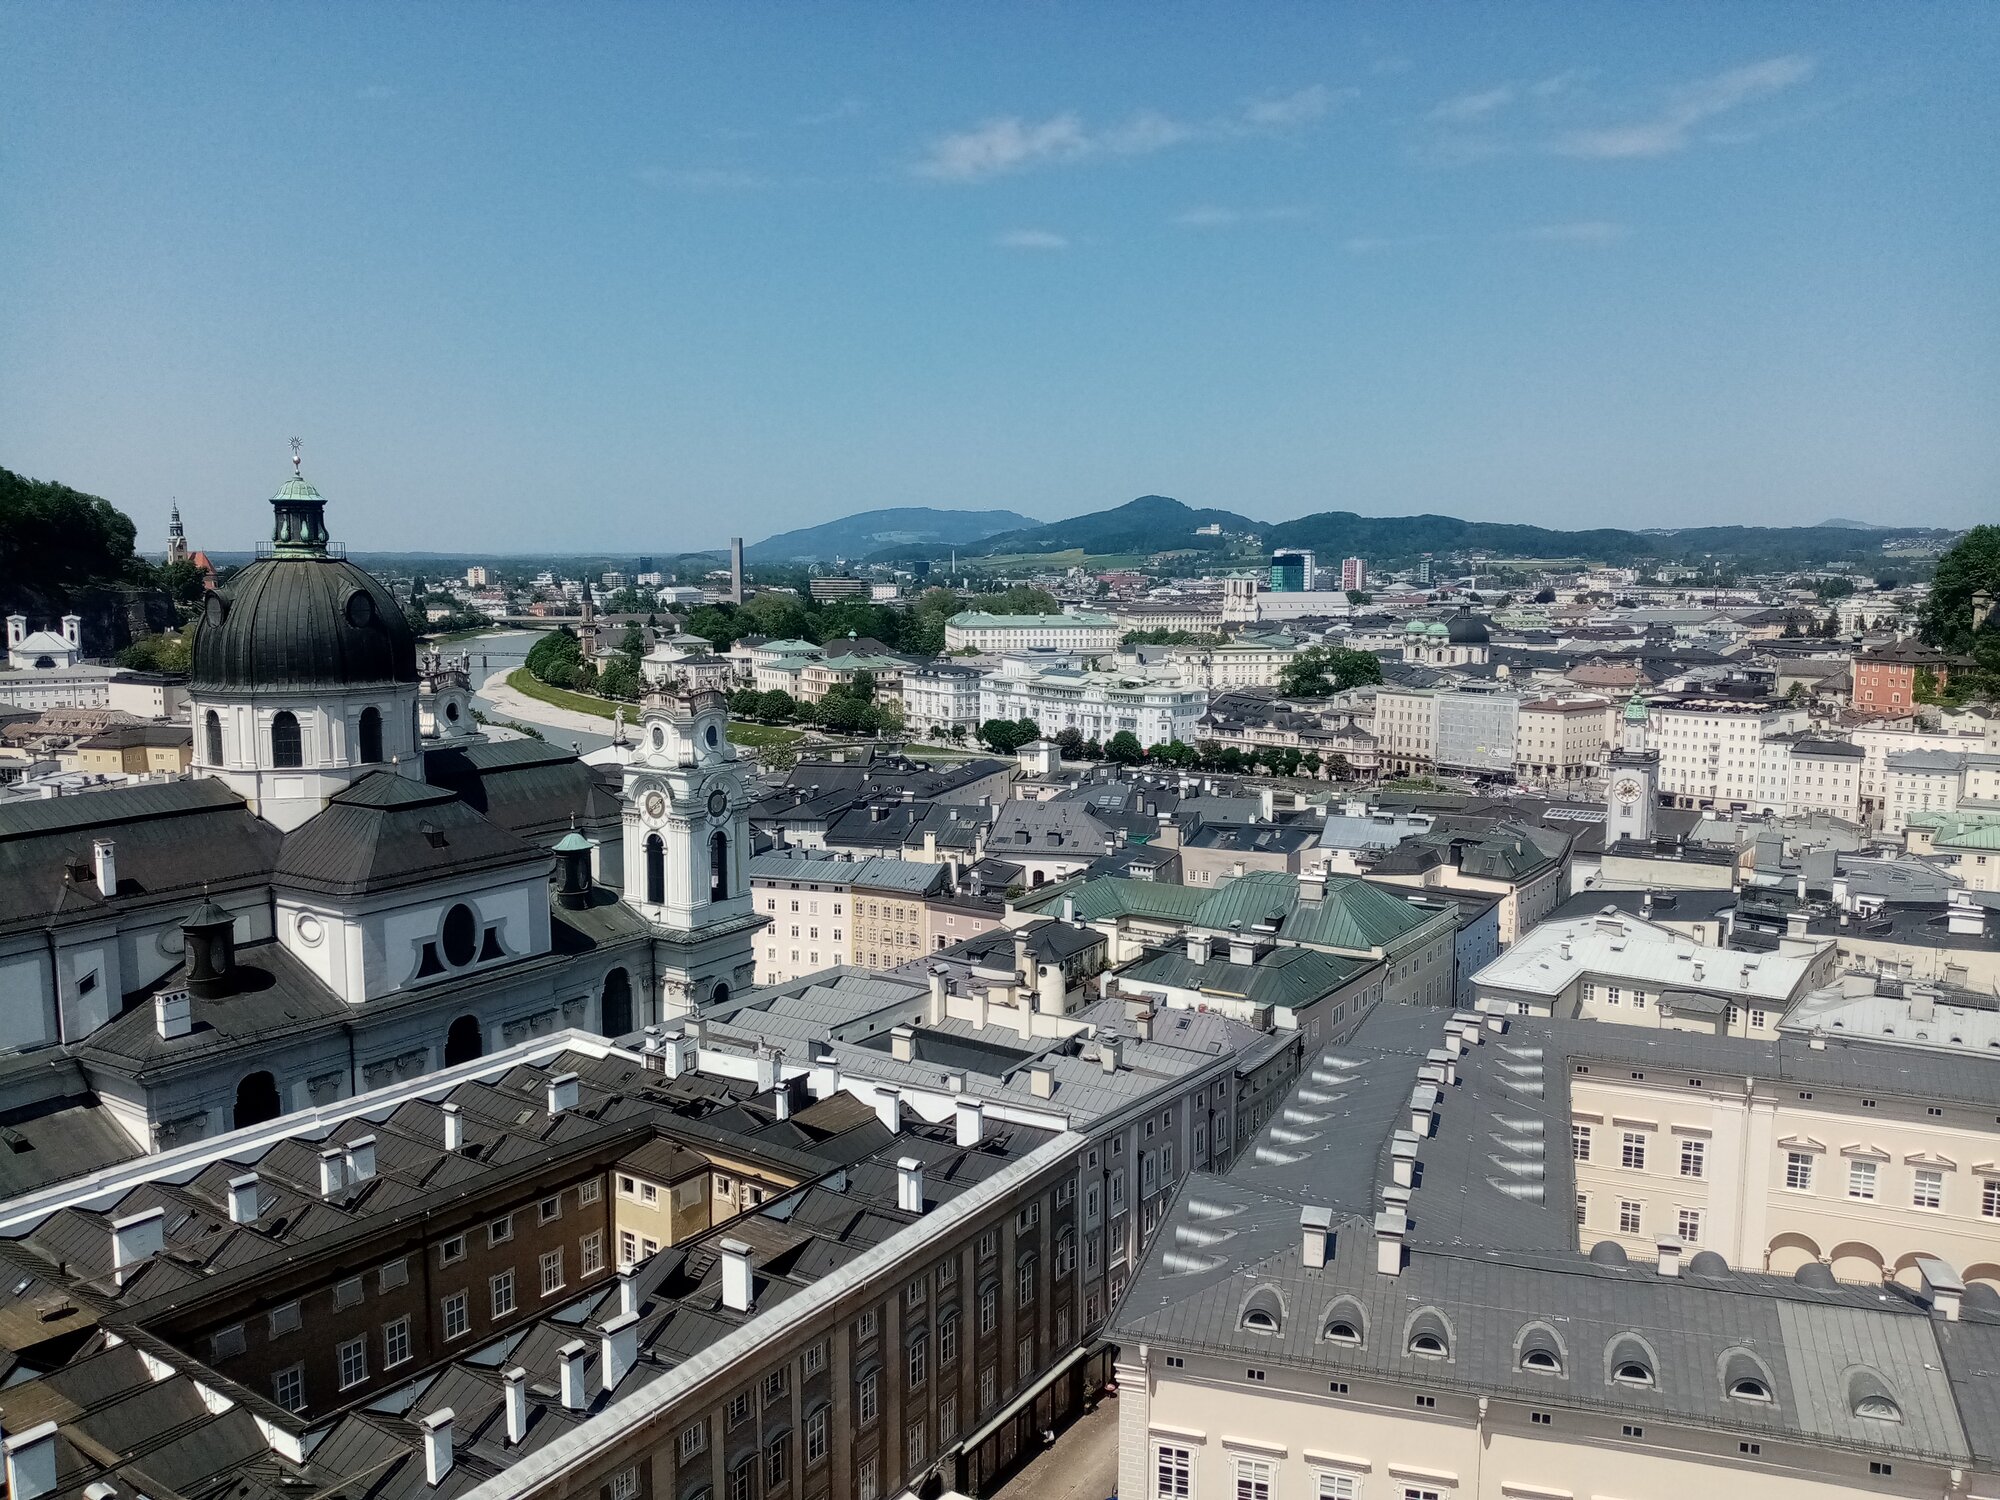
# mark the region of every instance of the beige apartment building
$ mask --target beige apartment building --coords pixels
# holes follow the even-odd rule
[[[1385,685],[1376,692],[1374,729],[1381,772],[1389,776],[1426,772],[1433,767],[1436,753],[1437,721],[1435,693],[1427,689],[1410,689]]]
[[[1761,805],[1764,783],[1762,742],[1770,736],[1803,730],[1808,720],[1804,710],[1721,699],[1677,699],[1650,703],[1646,747],[1660,752],[1659,791],[1673,797],[1675,807],[1750,808]]]
[[[1517,777],[1523,784],[1549,785],[1588,780],[1600,773],[1610,750],[1617,715],[1613,705],[1602,697],[1529,699],[1519,706],[1515,749]]]

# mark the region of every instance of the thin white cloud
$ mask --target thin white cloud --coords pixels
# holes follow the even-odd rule
[[[1630,232],[1627,226],[1609,221],[1589,220],[1538,225],[1520,232],[1515,238],[1548,243],[1600,246],[1614,244],[1627,238]]]
[[[1218,205],[1201,205],[1172,216],[1171,222],[1178,227],[1193,229],[1223,229],[1249,223],[1264,223],[1300,220],[1308,216],[1309,210],[1296,206],[1281,206],[1247,210]]]
[[[1437,233],[1419,233],[1403,235],[1381,236],[1352,236],[1343,241],[1343,249],[1351,255],[1366,256],[1397,250],[1418,248],[1442,242],[1445,236]]]
[[[1551,148],[1559,154],[1604,160],[1659,157],[1681,151],[1696,141],[1701,126],[1740,108],[1775,96],[1810,79],[1815,65],[1811,58],[1790,54],[1737,68],[1676,88],[1652,117],[1614,126],[1577,130],[1558,137]],[[1729,133],[1740,138],[1742,130]]]
[[[1592,69],[1570,69],[1537,81],[1530,85],[1527,91],[1533,99],[1544,100],[1553,98],[1567,91],[1592,76]]]
[[[798,123],[803,126],[816,127],[839,122],[864,113],[868,107],[865,101],[851,96],[842,99],[823,110],[803,114],[798,117]]]
[[[915,176],[938,182],[968,183],[1035,168],[1097,160],[1146,156],[1196,140],[1222,140],[1296,130],[1322,117],[1352,91],[1336,91],[1315,84],[1288,94],[1251,100],[1233,115],[1196,124],[1153,110],[1141,110],[1116,123],[1094,128],[1072,110],[1037,121],[1020,116],[993,117],[966,131],[950,133],[933,140],[909,169]]]
[[[973,182],[1043,162],[1075,160],[1094,153],[1098,146],[1076,114],[1062,114],[1040,122],[1029,122],[1015,116],[989,120],[971,130],[944,136],[934,142],[913,169],[917,175],[942,181]]]
[[[634,174],[642,184],[656,189],[698,192],[724,192],[752,190],[768,186],[767,180],[754,174],[729,169],[711,168],[680,168],[646,167]]]
[[[1040,251],[1060,251],[1070,248],[1070,241],[1066,236],[1045,229],[1014,229],[996,236],[995,245],[1005,249]]]
[[[1485,119],[1513,102],[1517,93],[1511,84],[1503,84],[1486,90],[1462,95],[1441,102],[1430,111],[1428,118],[1433,122],[1453,124],[1464,124]]]
[[[1334,93],[1323,85],[1312,85],[1287,95],[1251,101],[1243,111],[1243,123],[1254,128],[1286,129],[1309,123],[1326,115],[1334,104]]]

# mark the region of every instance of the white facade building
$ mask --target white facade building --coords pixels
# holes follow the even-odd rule
[[[1804,730],[1808,721],[1804,709],[1708,699],[1659,702],[1651,706],[1648,745],[1661,755],[1660,789],[1682,807],[1735,807],[1743,811],[1769,804],[1763,741],[1773,735]]]
[[[1105,742],[1121,731],[1131,731],[1146,747],[1178,740],[1193,745],[1207,704],[1207,692],[1186,682],[1175,669],[1146,669],[1109,672],[1084,671],[1070,666],[1046,667],[1030,658],[1008,657],[998,671],[981,681],[980,719],[1031,719],[1048,738],[1073,727],[1086,738]]]
[[[1112,616],[1099,614],[997,615],[973,611],[952,616],[945,624],[946,651],[970,650],[1001,653],[1048,648],[1089,653],[1109,653],[1116,650],[1121,628]]]
[[[903,673],[900,684],[906,732],[915,735],[949,734],[954,728],[962,728],[969,733],[979,725],[982,673],[975,666],[939,661]]]

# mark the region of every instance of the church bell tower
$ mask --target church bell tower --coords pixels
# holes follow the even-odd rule
[[[626,903],[654,924],[663,977],[658,1020],[667,1021],[717,1005],[754,981],[754,935],[763,922],[754,912],[749,883],[750,842],[748,781],[727,734],[727,698],[717,691],[650,695],[642,706],[635,751],[624,767],[623,848]]]

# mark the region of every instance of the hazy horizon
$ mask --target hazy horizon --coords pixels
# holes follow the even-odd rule
[[[0,10],[0,83],[12,105],[0,159],[14,212],[0,221],[0,464],[111,498],[155,551],[176,498],[195,546],[248,550],[298,434],[334,534],[356,551],[515,554],[690,552],[892,506],[1014,510],[1053,521],[1156,493],[1273,522],[1320,510],[1584,526],[1811,525],[1835,517],[1960,528],[1999,510],[2000,176],[1992,171],[2000,17],[1991,6],[1421,7],[946,7],[425,9],[17,4]]]

